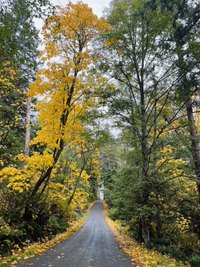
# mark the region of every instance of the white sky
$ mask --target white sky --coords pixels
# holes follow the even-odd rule
[[[109,7],[109,2],[110,4],[111,0],[83,0],[81,1],[87,4],[92,8],[94,13],[99,16],[99,17],[103,15],[103,10],[105,7]],[[51,2],[55,5],[59,5],[65,7],[66,5],[69,1],[67,0],[51,0]],[[73,3],[79,2],[76,0],[71,0],[72,4]]]
[[[110,7],[109,6],[109,2],[110,4],[111,0],[82,0],[82,2],[86,3],[90,7],[93,9],[94,15],[95,13],[98,17],[102,17],[104,8]],[[59,5],[63,7],[65,7],[69,0],[50,0],[53,5]],[[42,27],[44,22],[40,19],[35,19],[35,24],[37,28],[37,29],[41,30]],[[71,0],[72,3],[76,3],[79,1],[77,0]]]

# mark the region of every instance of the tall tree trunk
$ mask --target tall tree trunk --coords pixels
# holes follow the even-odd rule
[[[143,242],[144,241],[143,236],[143,229],[142,220],[140,217],[138,224],[138,234],[137,239],[139,242]]]
[[[142,201],[144,206],[149,204],[149,154],[148,144],[147,125],[146,115],[145,104],[145,95],[143,82],[143,78],[141,78],[140,89],[140,94],[141,100],[140,98],[141,104],[141,146],[142,166],[142,172],[143,186],[144,184],[142,195]],[[150,221],[147,217],[143,220],[142,227],[142,231],[143,239],[146,244],[149,243],[151,237],[150,236]]]
[[[28,156],[30,155],[30,145],[29,147],[30,140],[31,136],[30,138],[31,132],[31,98],[29,98],[27,102],[27,108],[26,121],[26,125],[25,140],[25,155]]]
[[[159,192],[156,192],[156,203],[157,205],[156,210],[157,208],[156,213],[156,231],[157,239],[160,239],[161,237],[161,232],[162,228],[161,217],[160,205],[159,196]]]
[[[186,104],[187,117],[189,124],[189,128],[191,144],[191,149],[194,163],[197,182],[197,186],[199,195],[200,197],[200,146],[198,138],[198,134],[194,116],[193,105],[192,98],[190,97]]]

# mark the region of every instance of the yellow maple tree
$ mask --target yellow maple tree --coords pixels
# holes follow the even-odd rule
[[[20,158],[27,163],[20,169],[10,168],[6,168],[1,171],[0,176],[3,177],[2,181],[8,180],[8,187],[21,193],[25,190],[29,190],[31,196],[36,195],[38,191],[43,192],[48,185],[50,178],[57,163],[64,149],[67,145],[74,146],[81,141],[81,133],[85,132],[81,120],[81,116],[95,103],[95,99],[91,99],[90,94],[97,86],[97,78],[101,83],[101,77],[96,77],[92,75],[91,70],[98,56],[93,47],[93,43],[100,34],[110,29],[110,27],[103,18],[98,18],[86,4],[79,2],[76,4],[69,3],[65,8],[57,7],[53,16],[48,18],[43,28],[44,42],[44,49],[40,54],[45,66],[38,71],[36,79],[32,84],[28,93],[28,97],[35,97],[39,99],[39,103],[36,106],[40,129],[31,144],[43,148],[43,152],[37,153],[33,153],[30,157]],[[87,182],[89,176],[83,169],[79,177]],[[106,78],[102,78],[103,83]]]

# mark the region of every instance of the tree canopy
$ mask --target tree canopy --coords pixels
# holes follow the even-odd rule
[[[152,248],[179,260],[191,262],[191,266],[198,266],[200,259],[200,146],[199,132],[200,128],[199,109],[199,68],[200,60],[199,39],[200,7],[199,1],[179,0],[168,1],[162,0],[112,0],[104,18],[98,18],[89,6],[80,1],[75,4],[70,2],[64,7],[52,7],[48,1],[13,0],[4,2],[0,11],[0,186],[0,232],[3,241],[0,251],[3,255],[10,253],[17,243],[21,246],[27,240],[36,241],[47,236],[51,237],[59,232],[66,230],[72,219],[80,215],[88,203],[96,199],[102,193],[111,210],[111,216],[126,225],[130,235],[148,248]],[[34,18],[44,18],[44,25],[42,30],[43,40],[40,39],[34,24]],[[109,125],[116,127],[114,131]],[[38,46],[42,47],[40,52]]]

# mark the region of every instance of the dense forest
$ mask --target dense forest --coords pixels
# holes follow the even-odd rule
[[[10,255],[15,247],[22,247],[47,237],[51,238],[60,232],[64,232],[73,220],[80,216],[89,203],[97,199],[100,186],[104,191],[104,198],[110,208],[111,217],[115,220],[119,220],[128,227],[130,236],[150,249],[154,249],[179,260],[190,262],[192,266],[200,266],[200,102],[199,87],[200,47],[199,43],[200,23],[200,0],[112,0],[103,18],[98,18],[87,5],[82,2],[75,4],[69,2],[66,7],[53,7],[48,0],[1,0],[0,7],[0,209],[0,255]],[[36,18],[44,21],[41,39],[35,25]]]

